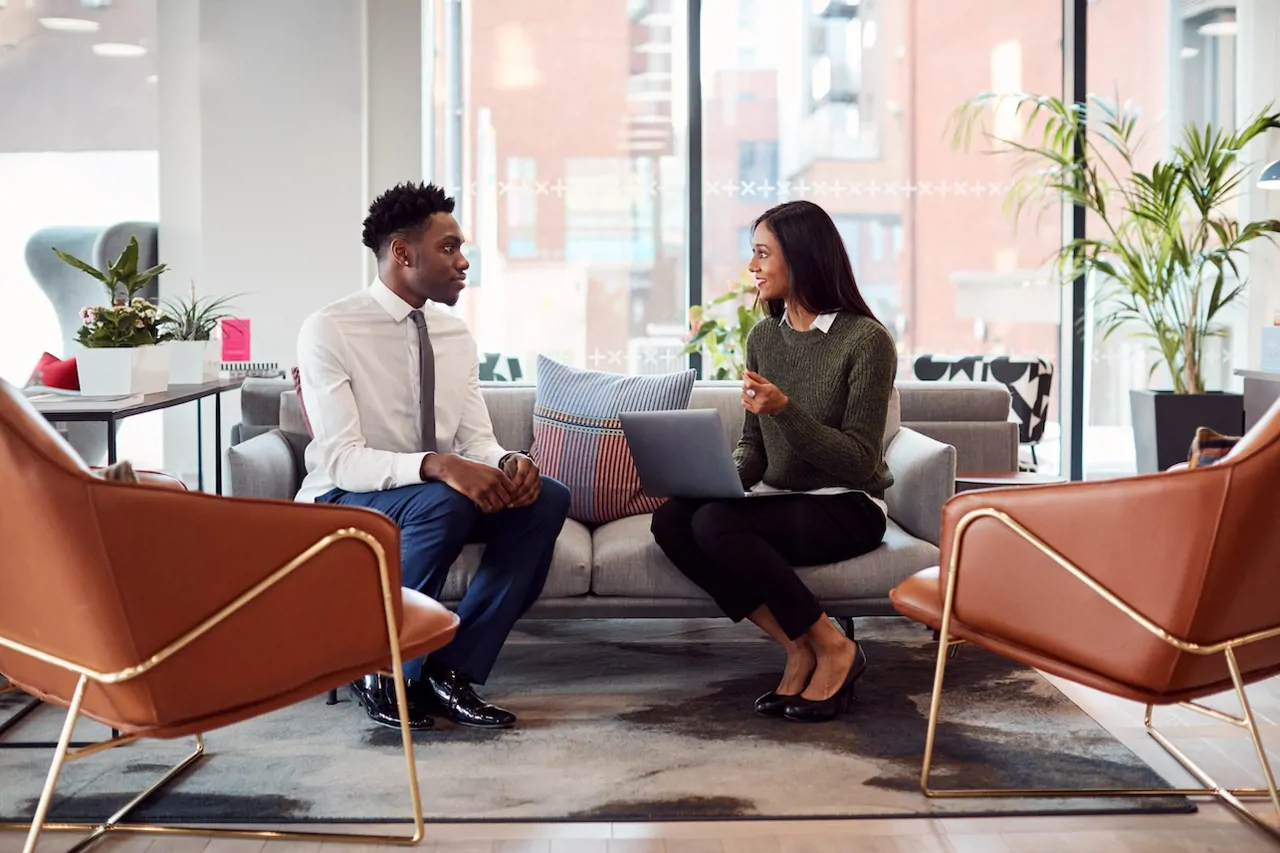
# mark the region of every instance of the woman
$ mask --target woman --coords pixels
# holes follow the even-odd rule
[[[784,490],[793,494],[714,502],[670,500],[655,513],[651,528],[658,544],[678,569],[707,592],[734,622],[747,617],[782,645],[788,660],[778,688],[755,701],[756,712],[797,721],[826,721],[845,711],[867,662],[862,649],[833,625],[794,568],[848,560],[876,549],[884,538],[887,522],[884,492],[894,482],[883,457],[883,434],[897,366],[896,344],[860,295],[841,237],[828,214],[811,202],[795,200],[770,209],[755,222],[751,270],[768,314],[749,332],[742,395],[745,416],[743,434],[733,455],[745,489]]]

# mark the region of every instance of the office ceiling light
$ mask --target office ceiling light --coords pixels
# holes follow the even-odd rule
[[[95,43],[91,48],[97,56],[117,58],[131,58],[143,56],[147,53],[146,48],[140,45],[123,43],[108,43]]]
[[[1201,35],[1209,37],[1216,37],[1235,36],[1238,32],[1238,23],[1233,11],[1225,11],[1215,18],[1204,23],[1197,28],[1197,32]]]
[[[641,26],[656,27],[672,27],[675,22],[675,18],[672,13],[664,12],[650,12],[641,18],[639,22]]]
[[[1280,190],[1280,160],[1277,160],[1266,167],[1262,172],[1257,185],[1261,188],[1273,190]]]
[[[87,19],[64,17],[41,17],[37,19],[42,27],[52,31],[78,33],[86,33],[97,32],[100,28],[99,22]]]
[[[669,139],[671,135],[671,129],[658,127],[627,127],[623,132],[625,136],[635,139]]]
[[[1198,28],[1198,33],[1205,36],[1213,36],[1217,37],[1234,36],[1238,34],[1238,26],[1236,21],[1232,20],[1226,20],[1207,23]]]
[[[1180,57],[1183,59],[1190,59],[1198,56],[1200,52],[1199,48],[1188,46],[1183,46],[1180,51]]]

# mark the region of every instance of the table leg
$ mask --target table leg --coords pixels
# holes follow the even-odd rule
[[[6,720],[0,723],[0,738],[25,718],[44,704],[40,699],[32,697]],[[57,747],[57,743],[52,741],[32,741],[10,742],[0,741],[0,749],[52,749]],[[69,746],[79,748],[94,745],[89,742],[72,742]],[[113,729],[112,738],[118,737],[118,732]]]
[[[31,698],[28,702],[21,707],[11,716],[0,724],[0,737],[19,723],[23,719],[39,707],[42,704],[40,699]]]
[[[215,458],[214,462],[215,468],[215,492],[218,496],[223,494],[222,479],[222,466],[221,443],[222,434],[221,423],[221,393],[216,393],[214,397],[215,411]]]
[[[117,461],[117,446],[116,433],[117,423],[114,418],[109,418],[106,423],[107,433],[107,461],[108,465],[114,465]]]
[[[203,435],[202,434],[203,420],[202,413],[202,399],[196,399],[197,415],[197,423],[196,427],[197,445],[197,487],[199,491],[203,491],[204,485]]]

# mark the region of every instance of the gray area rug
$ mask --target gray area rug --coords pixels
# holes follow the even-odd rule
[[[928,631],[900,619],[863,619],[857,628],[870,662],[850,714],[830,724],[800,725],[754,715],[753,698],[775,686],[783,655],[751,625],[734,626],[722,620],[527,622],[512,637],[483,695],[519,714],[518,727],[501,733],[460,729],[444,723],[415,737],[425,814],[432,820],[616,820],[838,817],[1192,811],[1190,801],[1173,798],[1113,800],[926,800],[917,789],[936,650]],[[207,735],[208,755],[178,783],[135,816],[137,820],[252,823],[394,821],[408,815],[408,794],[398,732],[373,726],[341,690],[342,703],[326,707],[322,697]],[[1039,675],[970,646],[949,667],[934,784],[991,787],[1167,787],[1161,778]],[[189,751],[191,742],[138,743],[70,764],[65,770],[50,819],[99,820],[111,813]],[[24,819],[33,813],[51,750],[2,749],[0,758],[0,820]],[[7,735],[6,741],[56,739],[61,710],[45,707]],[[106,731],[89,722],[78,727],[77,738],[97,739]],[[0,695],[0,718],[19,701]]]

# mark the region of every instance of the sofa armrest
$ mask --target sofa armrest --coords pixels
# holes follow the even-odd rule
[[[187,487],[181,479],[166,472],[143,469],[136,469],[134,472],[138,479],[138,484],[155,487],[186,491]],[[95,473],[102,471],[104,466],[90,466]]]
[[[909,533],[936,545],[941,542],[942,515],[944,503],[955,493],[956,451],[953,446],[939,442],[904,426],[891,442],[886,454],[886,461],[894,478],[894,484],[885,493],[890,517]]]
[[[137,470],[136,474],[140,484],[173,490],[186,491],[187,487],[182,480],[166,472],[147,470]]]
[[[285,500],[291,500],[295,497],[300,479],[300,473],[294,450],[286,435],[280,429],[273,429],[227,449],[226,456],[231,496]]]

